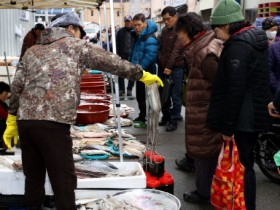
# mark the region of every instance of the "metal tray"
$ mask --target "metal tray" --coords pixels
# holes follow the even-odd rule
[[[121,201],[125,201],[130,204],[143,210],[178,210],[181,208],[181,204],[178,198],[173,195],[169,193],[157,190],[151,189],[136,189],[134,190],[127,190],[114,194],[113,196],[117,199]]]

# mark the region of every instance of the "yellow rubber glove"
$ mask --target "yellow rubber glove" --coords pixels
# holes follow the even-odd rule
[[[143,70],[143,75],[141,79],[139,81],[143,82],[144,84],[148,86],[155,82],[157,82],[158,85],[162,87],[163,87],[163,83],[161,79],[156,75],[150,73]]]
[[[7,126],[5,131],[3,137],[4,142],[8,148],[9,149],[13,148],[12,147],[12,140],[14,140],[14,144],[17,144],[18,140],[18,131],[16,119],[16,116],[9,114],[8,115],[8,119],[7,117],[6,124]]]

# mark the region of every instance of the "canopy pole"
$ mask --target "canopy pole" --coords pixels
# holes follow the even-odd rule
[[[107,51],[110,51],[109,44],[109,40],[108,29],[108,25],[107,14],[106,3],[103,4],[104,14],[104,20],[105,24],[103,25],[105,25],[106,35],[107,49]]]
[[[116,107],[117,119],[118,133],[119,147],[120,157],[120,161],[123,162],[123,142],[121,128],[120,109],[120,105],[119,95],[119,91],[118,76],[114,76],[114,80],[116,96]],[[110,0],[110,8],[111,26],[111,38],[113,50],[113,53],[116,54],[116,36],[114,20],[114,5],[113,0]]]
[[[98,14],[99,28],[99,44],[102,48],[102,41],[100,41],[101,39],[101,28],[102,30],[101,21],[101,12],[99,7],[98,10]]]

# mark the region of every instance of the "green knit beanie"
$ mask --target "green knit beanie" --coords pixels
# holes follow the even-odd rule
[[[211,24],[214,25],[224,25],[232,23],[237,22],[244,20],[244,17],[242,13],[240,5],[234,0],[219,0],[219,1],[215,7],[213,8],[211,18],[210,16]]]

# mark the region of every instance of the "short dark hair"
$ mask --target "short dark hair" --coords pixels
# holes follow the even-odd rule
[[[2,81],[0,83],[0,93],[1,95],[4,91],[8,92],[12,91],[10,89],[10,86],[6,83]]]
[[[188,34],[189,38],[194,38],[194,36],[203,31],[205,31],[207,30],[203,22],[203,21],[202,17],[195,13],[191,12],[179,16],[179,17],[175,25],[175,28],[176,32],[180,32],[180,31],[184,32]]]
[[[143,22],[146,22],[146,19],[144,14],[142,13],[138,13],[140,14],[136,14],[133,18],[133,21],[139,21],[139,20]]]
[[[36,30],[41,30],[41,31],[45,30],[45,26],[43,24],[39,23],[37,23],[34,28]]]
[[[168,13],[170,16],[175,16],[177,12],[176,11],[175,7],[169,6],[168,6],[164,8],[161,13],[161,16],[163,16]]]
[[[241,21],[240,21],[232,23],[229,24],[229,34],[232,35],[242,29],[242,28],[251,26],[251,23],[248,21],[243,20]],[[217,27],[222,27],[226,25],[211,25],[212,29],[215,29]]]
[[[267,17],[269,18],[264,19],[262,23],[262,28],[263,30],[267,30],[275,26],[278,26],[278,24],[276,20],[272,17]]]

